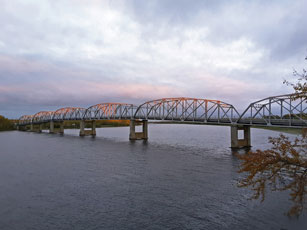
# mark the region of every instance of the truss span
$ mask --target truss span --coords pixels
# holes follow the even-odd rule
[[[121,103],[100,103],[102,104],[97,104],[90,107],[86,110],[83,119],[86,120],[95,120],[114,119],[123,120],[128,119],[132,119],[136,108],[135,106],[131,104]]]
[[[237,123],[253,125],[272,126],[304,127],[307,127],[307,93],[303,94],[290,94],[270,97],[251,103],[238,119]]]
[[[24,115],[20,117],[19,120],[19,125],[27,125],[32,123],[32,119],[34,115]]]
[[[50,111],[42,111],[37,113],[33,116],[32,121],[33,124],[38,124],[48,122],[52,119],[53,115],[54,112]]]
[[[199,122],[215,124],[231,124],[250,125],[271,126],[284,127],[282,126],[302,128],[307,127],[307,94],[290,94],[270,97],[251,103],[245,111],[240,115],[233,105],[217,100],[213,100],[181,97],[175,98],[164,98],[146,102],[137,107],[131,104],[121,103],[104,103],[93,105],[88,108],[70,107],[62,108],[55,111],[43,111],[39,112],[34,115],[25,115],[19,118],[19,125],[24,125],[44,123],[52,121],[79,120],[95,120],[114,119],[118,120],[131,119],[154,120],[193,122]]]
[[[155,120],[178,121],[205,122],[214,123],[232,123],[236,121],[240,115],[234,107],[233,105],[217,100],[200,99],[194,98],[178,97],[180,98],[164,98],[156,100],[146,102],[139,106],[136,111],[134,116],[136,119]]]
[[[73,120],[82,120],[86,111],[86,109],[85,108],[75,107],[65,107],[67,108],[62,108],[57,110],[53,113],[52,120],[55,121]]]

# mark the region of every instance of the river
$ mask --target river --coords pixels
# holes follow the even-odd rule
[[[138,141],[132,142],[128,141],[129,127],[105,128],[97,129],[97,137],[78,137],[78,130],[65,130],[65,135],[14,131],[8,132],[0,132],[0,230],[84,229],[88,230],[101,229],[265,229],[306,229],[307,223],[306,213],[299,218],[288,218],[285,214],[291,205],[286,192],[269,193],[263,203],[247,200],[252,194],[250,190],[237,187],[238,179],[243,176],[237,173],[239,162],[230,148],[230,128],[221,126],[207,126],[175,124],[149,124],[149,142]],[[269,147],[266,137],[279,136],[278,132],[258,129],[251,129],[253,149]]]

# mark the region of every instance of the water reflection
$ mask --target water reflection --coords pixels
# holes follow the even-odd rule
[[[243,148],[231,148],[232,155],[236,156],[237,154],[242,155],[242,154],[246,154],[253,149],[251,148],[253,147],[245,147]]]

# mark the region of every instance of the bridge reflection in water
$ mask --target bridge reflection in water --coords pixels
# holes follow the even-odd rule
[[[130,120],[130,140],[148,139],[148,120],[164,121],[176,123],[181,122],[200,124],[217,125],[226,125],[231,127],[231,147],[235,148],[251,146],[251,139],[250,126],[277,127],[300,128],[307,128],[307,94],[289,94],[278,96],[270,97],[251,103],[243,113],[240,115],[233,105],[217,100],[213,100],[181,97],[175,98],[165,98],[146,102],[138,106],[132,104],[120,103],[103,103],[91,106],[88,108],[73,107],[61,108],[55,111],[42,111],[32,115],[25,115],[20,117],[18,125],[19,130],[28,130],[41,132],[43,123],[49,123],[49,133],[56,133],[54,126],[56,122],[60,127],[58,132],[64,134],[64,121],[80,121],[80,136],[92,135],[96,136],[96,121],[101,120]],[[136,122],[141,123],[143,128],[141,132],[136,132],[135,128]],[[243,130],[243,138],[239,139],[238,130]],[[91,129],[85,129],[86,123],[91,123]]]

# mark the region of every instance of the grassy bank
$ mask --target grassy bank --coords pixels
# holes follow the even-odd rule
[[[251,128],[263,129],[268,130],[279,132],[283,132],[286,133],[299,135],[303,133],[302,132],[303,130],[299,128],[295,128],[279,127],[275,127],[255,126],[251,126]],[[178,121],[174,122],[166,121],[157,121],[153,122],[148,122],[151,124],[184,124],[199,125],[224,126],[230,126],[227,124],[209,124],[201,122],[182,122]]]
[[[288,128],[284,127],[286,128],[276,127],[264,127],[256,126],[252,126],[252,128],[262,129],[274,131],[278,132],[282,132],[286,133],[299,135],[303,133],[302,132],[303,130],[299,128]]]
[[[128,120],[97,120],[96,123],[96,128],[105,127],[117,127],[128,126],[130,125],[130,121]],[[67,128],[80,128],[80,121],[65,121],[64,123],[64,127]],[[91,127],[91,122],[86,122],[86,127],[89,128]]]

